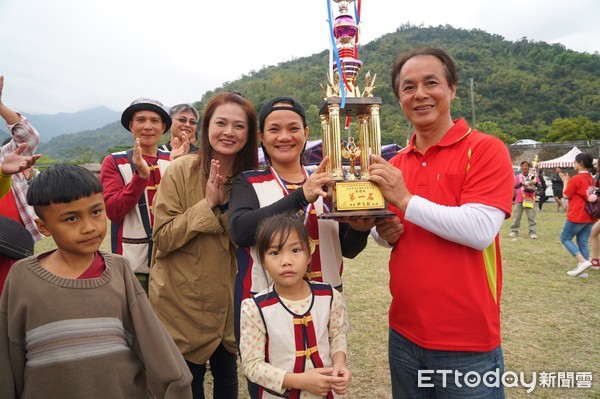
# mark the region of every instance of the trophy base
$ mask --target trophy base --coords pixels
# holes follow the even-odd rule
[[[395,216],[396,214],[388,209],[371,209],[369,210],[338,211],[329,212],[319,215],[318,218],[322,219],[340,221],[348,220],[380,218],[385,218]]]

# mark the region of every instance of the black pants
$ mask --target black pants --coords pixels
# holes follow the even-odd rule
[[[213,387],[213,399],[219,399],[223,398],[232,399],[238,399],[237,355],[226,350],[221,343],[209,359],[210,365],[210,370],[214,380]],[[207,369],[206,364],[199,365],[186,361],[187,364],[193,377],[192,386],[193,399],[205,399],[204,388],[204,379]]]
[[[248,391],[251,399],[258,399],[258,394],[259,386],[256,384],[252,382],[247,378],[246,377],[247,383]]]
[[[548,198],[545,193],[544,191],[539,197],[538,205],[538,209],[541,211],[544,203],[547,202]]]

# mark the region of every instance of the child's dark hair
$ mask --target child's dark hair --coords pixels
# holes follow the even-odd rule
[[[297,214],[284,213],[271,216],[263,220],[259,225],[256,237],[256,246],[260,261],[264,264],[264,256],[268,249],[274,244],[273,240],[276,235],[279,235],[279,241],[276,248],[281,249],[287,240],[291,232],[296,232],[301,241],[302,246],[310,256],[310,243],[309,234],[307,229],[303,222]]]
[[[29,205],[33,206],[37,215],[41,218],[40,207],[47,206],[51,204],[72,202],[98,193],[102,193],[102,186],[99,178],[86,168],[77,165],[67,164],[59,164],[51,166],[36,177],[28,188],[27,193],[27,201]]]

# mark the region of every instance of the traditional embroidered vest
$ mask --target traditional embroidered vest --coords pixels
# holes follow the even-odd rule
[[[315,218],[325,211],[322,197],[308,207],[313,211],[313,215],[304,215],[313,218],[318,227],[315,232],[311,235],[311,239],[323,250],[313,253],[313,257],[318,254],[321,266],[320,270],[309,270],[310,280],[326,282],[337,288],[342,284],[341,273],[343,263],[341,245],[339,238],[339,226],[337,221],[319,219]],[[272,281],[262,266],[255,246],[249,248],[249,256],[238,256],[238,260],[247,259],[247,267],[240,261],[238,267],[244,279],[243,285],[244,289],[243,299],[268,287]],[[269,170],[246,172],[243,174],[252,185],[259,199],[260,207],[264,207],[273,203],[287,195],[280,183]],[[238,251],[248,251],[244,248],[239,248]],[[318,262],[313,261],[311,267]],[[249,287],[249,292],[245,291]]]
[[[118,230],[122,227],[122,255],[128,259],[134,272],[149,274],[150,271],[148,255],[150,239],[145,230],[139,205],[136,205],[125,217],[121,223],[111,223],[111,237],[114,241],[118,235]],[[118,152],[112,154],[126,186],[133,179],[133,172],[126,152]],[[148,166],[159,170],[161,177],[170,163],[170,154],[159,149],[157,155],[157,163]],[[143,194],[147,205],[146,209],[148,220],[152,222],[151,207],[148,197],[148,190],[155,190],[159,187],[149,180],[147,187]],[[115,245],[112,247],[114,252]]]
[[[332,366],[328,328],[333,298],[332,287],[328,284],[311,282],[312,300],[311,304],[304,314],[294,314],[284,305],[272,286],[255,296],[254,300],[257,305],[266,328],[267,341],[266,346],[265,361],[281,369],[301,373],[308,369]],[[287,392],[290,399],[300,398],[302,393],[302,398],[321,398],[308,392],[303,392],[296,389],[291,389]],[[259,387],[259,398],[277,398],[282,396]],[[342,398],[330,392],[325,398]]]

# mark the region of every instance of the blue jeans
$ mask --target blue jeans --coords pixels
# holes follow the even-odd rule
[[[392,398],[397,399],[448,399],[452,398],[461,399],[504,399],[504,388],[501,382],[504,366],[503,354],[501,346],[488,352],[463,352],[432,350],[418,346],[390,328],[389,333],[389,359],[392,387]],[[480,377],[479,383],[473,382],[476,377]]]
[[[220,344],[209,359],[211,372],[213,376],[214,383],[213,394],[213,399],[225,398],[238,399],[237,355],[225,350],[224,345]],[[199,365],[186,361],[187,364],[193,377],[192,384],[192,395],[194,399],[205,399],[204,388],[204,377],[207,369],[205,364]]]
[[[587,261],[589,258],[589,250],[588,243],[592,228],[595,223],[575,223],[567,220],[562,230],[560,238],[562,243],[573,257],[580,253]],[[574,236],[576,238],[577,246],[572,240]]]

